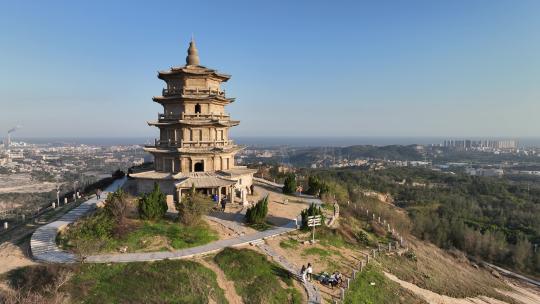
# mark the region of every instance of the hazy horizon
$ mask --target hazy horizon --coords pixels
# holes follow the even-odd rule
[[[320,1],[280,2],[211,2],[183,3],[164,1],[148,3],[94,1],[87,3],[60,1],[50,3],[5,2],[0,13],[0,66],[0,137],[17,124],[24,126],[13,135],[23,137],[99,137],[105,134],[111,137],[156,137],[157,130],[145,123],[155,119],[162,108],[151,100],[152,96],[161,94],[164,83],[156,77],[156,71],[184,64],[189,39],[193,33],[199,49],[201,64],[233,75],[225,87],[228,96],[238,98],[226,111],[242,123],[232,131],[233,137],[333,136],[390,137],[479,137],[532,137],[540,135],[540,86],[540,40],[535,38],[540,26],[540,1],[439,1],[438,2],[420,1],[393,2],[379,1],[345,1],[340,4]]]
[[[393,145],[407,145],[418,144],[422,145],[441,144],[445,140],[463,140],[468,139],[472,140],[505,139],[518,139],[520,147],[540,147],[540,137],[524,137],[522,138],[510,137],[419,137],[363,136],[331,137],[301,136],[260,136],[256,137],[248,136],[238,136],[232,138],[237,144],[252,146],[281,146],[279,145],[298,147],[337,146],[370,145],[380,146]],[[14,137],[13,141],[27,141],[33,143],[52,143],[59,142],[83,144],[106,145],[125,145],[151,143],[154,137],[80,137],[76,138],[70,137],[40,137],[28,138]]]

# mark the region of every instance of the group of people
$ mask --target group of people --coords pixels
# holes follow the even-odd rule
[[[226,206],[227,202],[225,197],[221,198],[221,200],[219,200],[219,196],[216,194],[215,193],[212,197],[212,200],[215,202],[220,204],[221,206],[221,211],[225,211]]]
[[[304,265],[303,264],[300,272],[302,279],[302,281],[305,282],[307,278],[311,283],[312,279],[313,268],[310,262],[309,264],[308,262],[307,267]]]
[[[328,273],[324,273],[320,276],[319,277],[320,282],[324,285],[328,285],[332,288],[333,288],[340,285],[341,284],[343,280],[341,272],[335,271],[332,275],[328,275]]]

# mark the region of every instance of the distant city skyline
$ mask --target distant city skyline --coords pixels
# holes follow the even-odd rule
[[[454,139],[487,137],[518,138],[540,136],[540,41],[535,37],[540,27],[540,2],[534,1],[345,1],[341,2],[313,1],[256,3],[247,1],[186,3],[161,1],[143,4],[127,1],[79,3],[57,1],[50,3],[3,2],[0,7],[0,137],[4,138],[10,128],[21,125],[13,137],[157,137],[157,132],[145,125],[163,109],[150,98],[161,94],[164,83],[156,78],[156,71],[185,63],[186,49],[192,33],[197,41],[202,65],[233,75],[226,88],[228,96],[238,98],[229,110],[242,123],[232,133],[232,137],[282,136],[305,137],[432,137]]]

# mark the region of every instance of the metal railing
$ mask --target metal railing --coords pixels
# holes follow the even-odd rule
[[[193,140],[189,141],[185,140],[174,140],[170,139],[166,140],[161,140],[155,139],[154,146],[157,147],[162,147],[187,148],[194,147],[198,148],[203,147],[221,147],[233,145],[233,140]]]
[[[210,120],[231,119],[229,114],[221,113],[183,113],[185,112],[178,114],[170,114],[158,113],[158,120],[183,120],[187,119]]]
[[[197,88],[193,89],[179,88],[173,88],[165,89],[165,87],[162,91],[162,95],[164,96],[179,95],[199,95],[220,96],[225,96],[225,92],[224,90],[214,89],[201,89]]]

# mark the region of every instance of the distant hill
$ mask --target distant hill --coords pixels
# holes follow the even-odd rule
[[[342,147],[319,147],[300,149],[296,150],[289,157],[290,162],[296,166],[308,166],[315,162],[327,160],[330,161],[338,161],[344,159],[352,160],[362,158],[397,160],[419,160],[423,159],[423,156],[417,148],[417,145],[392,145],[384,146],[362,145],[354,145],[356,146]]]

